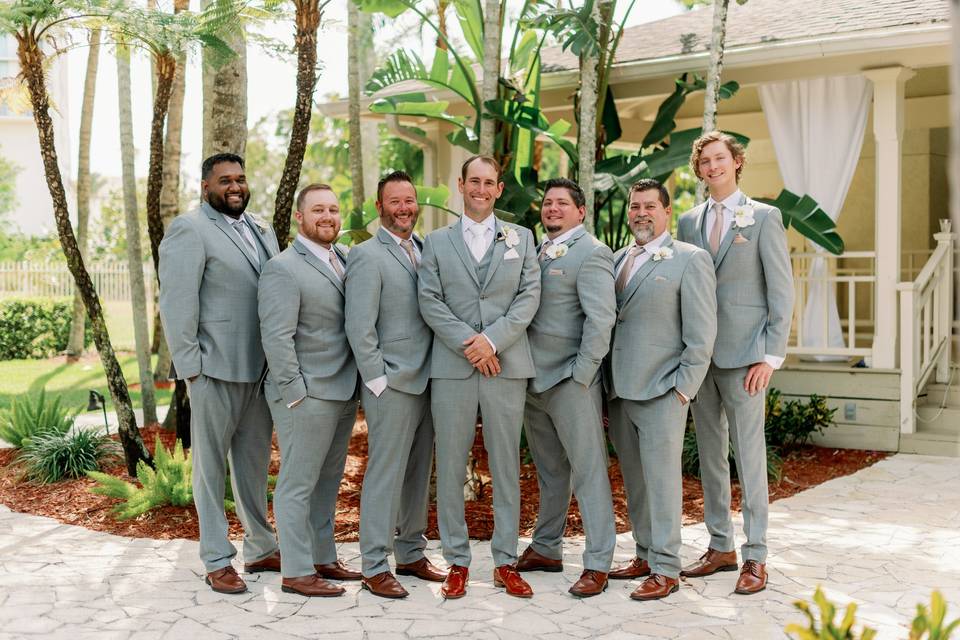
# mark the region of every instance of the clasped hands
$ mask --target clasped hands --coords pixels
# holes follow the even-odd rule
[[[486,377],[493,377],[499,374],[501,371],[499,360],[490,343],[482,334],[477,334],[462,342],[465,348],[464,355],[473,367],[479,370]]]

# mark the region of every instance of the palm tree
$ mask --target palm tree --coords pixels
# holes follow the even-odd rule
[[[483,7],[483,71],[481,91],[481,98],[482,104],[499,99],[500,62],[500,56],[503,10],[499,0],[484,0]],[[479,153],[484,155],[493,156],[496,134],[496,122],[489,118],[481,118],[479,134]]]
[[[280,248],[285,248],[289,240],[291,216],[294,196],[298,184],[309,133],[313,96],[316,84],[317,44],[317,34],[324,10],[331,0],[294,0],[295,12],[295,47],[297,54],[296,100],[288,150],[276,197],[273,224]]]
[[[586,211],[594,211],[594,192],[593,185],[597,151],[597,132],[598,68],[600,61],[600,46],[589,46],[582,51],[580,57],[579,123],[578,132],[578,180],[584,190],[586,198]],[[599,28],[601,22],[600,13],[600,5],[598,0],[589,0],[592,5],[590,15],[591,21]],[[593,216],[585,216],[584,223],[589,232],[593,233]]]
[[[242,25],[233,32],[226,35],[225,40],[236,56],[220,64],[212,52],[204,50],[202,68],[203,102],[203,131],[202,156],[206,157],[221,152],[229,152],[244,156],[247,136],[247,80],[246,39],[244,29]],[[203,0],[202,5],[206,9],[215,0]]]
[[[82,255],[86,257],[91,191],[90,154],[93,114],[101,34],[100,28],[92,28],[90,32],[90,38],[82,101],[79,131],[77,183],[77,240]],[[74,296],[73,311],[70,334],[66,351],[69,358],[79,357],[84,352],[86,313],[81,295],[78,290]]]
[[[719,90],[722,71],[726,32],[727,15],[729,6],[729,0],[714,0],[714,9],[710,47],[710,59],[706,81],[705,98],[701,131],[706,132],[713,131],[717,126],[717,107],[719,100]],[[705,184],[701,181],[697,185],[696,199],[698,203],[704,201],[706,195]]]
[[[51,196],[59,239],[71,274],[82,297],[91,325],[93,339],[103,365],[110,394],[118,415],[118,429],[129,475],[135,475],[139,460],[153,462],[140,436],[125,379],[111,344],[100,301],[88,272],[69,218],[69,207],[60,169],[44,69],[45,53],[41,45],[56,27],[67,21],[80,18],[83,13],[67,3],[54,0],[19,0],[0,9],[0,29],[14,36],[17,43],[17,54],[21,76],[27,87],[39,138],[39,143],[48,189]],[[110,12],[102,10],[101,15],[105,16]]]
[[[362,53],[361,12],[354,2],[348,2],[348,80],[349,150],[353,208],[359,211],[365,200],[363,149],[363,140],[360,117],[360,104],[362,64],[361,59]]]

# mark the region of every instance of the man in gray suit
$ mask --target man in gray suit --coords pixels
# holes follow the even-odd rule
[[[199,208],[174,218],[160,245],[160,315],[178,378],[187,380],[191,401],[191,432],[193,471],[193,494],[200,525],[200,555],[205,567],[207,583],[218,593],[246,592],[246,584],[230,564],[237,551],[228,538],[228,526],[224,511],[226,463],[229,459],[236,510],[244,528],[245,572],[278,571],[280,562],[274,532],[267,520],[267,474],[271,450],[272,424],[260,384],[266,368],[257,315],[257,288],[262,266],[279,250],[272,228],[244,211],[250,198],[242,157],[227,153],[211,156],[202,162],[202,202]]]
[[[364,587],[376,595],[388,598],[403,598],[409,594],[390,572],[387,556],[394,549],[398,573],[440,583],[446,576],[424,556],[430,477],[433,458],[433,433],[428,386],[432,333],[421,317],[417,293],[417,273],[423,242],[413,231],[419,215],[416,189],[409,174],[399,171],[386,175],[378,184],[376,205],[381,225],[375,237],[357,245],[350,253],[347,270],[346,330],[363,382],[361,397],[368,428],[368,457],[361,497],[360,543]]]
[[[360,573],[346,567],[337,557],[334,529],[337,498],[357,409],[357,369],[344,331],[344,281],[346,248],[335,243],[341,226],[339,203],[330,186],[313,183],[299,191],[295,216],[299,232],[293,243],[266,265],[259,283],[259,315],[264,350],[269,366],[265,392],[276,426],[281,453],[281,468],[274,496],[274,506],[282,556],[282,590],[307,596],[338,596],[345,589],[326,580],[360,580]]]
[[[633,562],[611,573],[611,578],[647,577],[630,596],[638,601],[664,598],[679,588],[682,503],[681,455],[689,400],[694,398],[707,371],[716,334],[715,277],[708,253],[690,244],[672,240],[669,229],[672,213],[668,192],[657,180],[643,179],[631,187],[628,216],[635,243],[617,252],[615,259],[618,315],[609,359],[610,435],[618,454],[628,500],[628,507],[637,551]]]
[[[746,197],[737,187],[744,160],[744,149],[732,136],[716,131],[701,136],[694,144],[690,164],[698,178],[706,183],[710,195],[707,201],[683,215],[678,222],[678,238],[711,251],[717,279],[718,333],[711,366],[693,409],[703,484],[705,521],[712,538],[708,549],[699,560],[682,571],[685,577],[700,577],[738,569],[730,507],[731,496],[728,449],[732,443],[743,496],[742,505],[746,541],[740,550],[744,561],[735,591],[742,594],[756,593],[766,587],[766,538],[768,507],[767,464],[764,431],[765,390],[772,374],[784,361],[793,308],[794,290],[790,260],[780,211]]]
[[[482,415],[483,437],[489,459],[493,485],[494,529],[491,546],[495,564],[494,585],[506,587],[507,594],[529,598],[533,592],[515,569],[519,522],[519,440],[527,379],[535,373],[526,331],[537,310],[540,297],[540,276],[531,232],[495,218],[494,206],[504,187],[496,159],[476,155],[463,164],[458,186],[464,198],[464,214],[458,222],[427,235],[419,275],[419,295],[422,317],[435,333],[431,361],[431,402],[436,431],[438,518],[445,560],[451,565],[441,592],[446,599],[465,596],[471,555],[465,518],[463,488],[467,458],[473,442],[478,407]]]
[[[569,592],[579,597],[595,596],[605,590],[616,538],[607,466],[606,443],[602,425],[602,388],[599,368],[609,348],[611,331],[616,317],[612,251],[586,231],[582,224],[586,213],[584,191],[574,182],[562,178],[546,181],[540,213],[547,236],[538,252],[541,271],[541,303],[528,332],[536,372],[527,389],[524,430],[537,470],[541,502],[532,542],[517,562],[518,571],[562,571],[562,543],[572,488],[576,494],[586,536],[582,575]]]

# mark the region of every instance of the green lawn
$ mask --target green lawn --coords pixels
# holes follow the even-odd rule
[[[48,395],[60,395],[63,406],[85,410],[88,398],[88,390],[95,389],[107,397],[108,411],[115,409],[110,400],[105,377],[99,358],[94,353],[77,362],[68,364],[63,356],[46,360],[18,360],[0,361],[0,409],[8,408],[13,398],[26,394],[35,394],[45,387]],[[139,374],[135,356],[131,354],[118,354],[124,374],[128,384],[139,383]],[[168,403],[171,394],[170,390],[157,390],[157,403],[161,406]],[[141,407],[140,390],[136,388],[129,390],[135,407]]]

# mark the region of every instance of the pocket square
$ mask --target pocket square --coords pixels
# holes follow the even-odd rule
[[[515,248],[511,248],[504,253],[503,260],[509,260],[518,259],[519,255]]]
[[[548,271],[548,275],[557,275],[561,276],[565,274],[563,269],[550,268]]]
[[[749,241],[748,239],[741,234],[738,233],[734,238],[733,241],[734,244],[748,243]]]
[[[660,275],[656,276],[655,275],[654,281],[657,282],[664,282],[668,280],[668,278],[664,276],[658,276]]]

